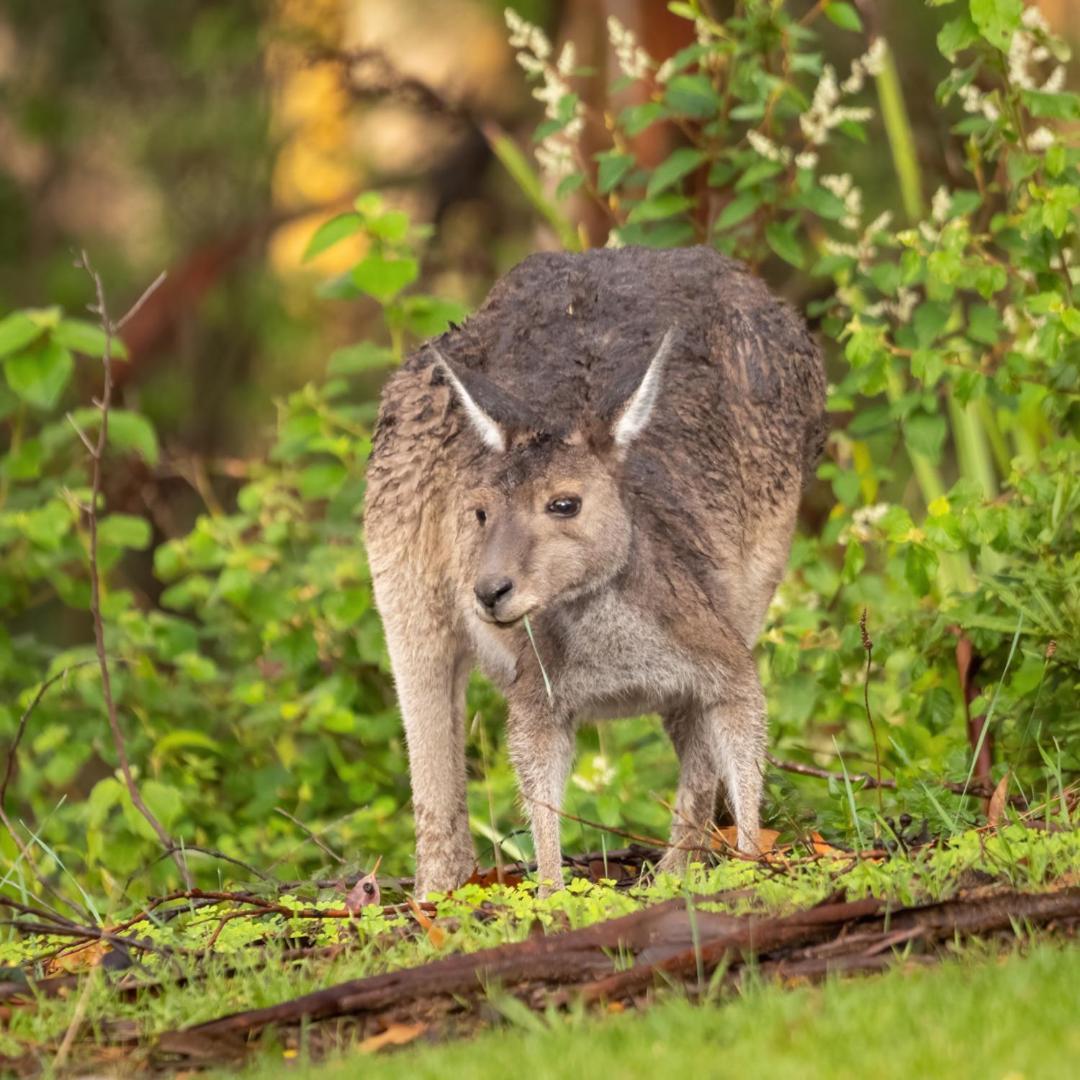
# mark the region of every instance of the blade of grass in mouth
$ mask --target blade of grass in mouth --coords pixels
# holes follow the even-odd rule
[[[554,702],[552,686],[539,654],[528,616],[524,616],[523,621],[525,629],[540,669],[549,702],[553,707]]]

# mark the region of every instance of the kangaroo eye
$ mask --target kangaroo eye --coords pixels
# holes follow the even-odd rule
[[[550,501],[546,508],[548,513],[558,517],[571,518],[579,512],[581,505],[581,499],[575,496],[560,496]]]
[[[487,517],[486,511],[478,507],[475,511],[476,518],[478,522],[482,525],[486,523]]]

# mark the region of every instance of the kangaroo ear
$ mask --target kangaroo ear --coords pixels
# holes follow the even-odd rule
[[[667,331],[637,388],[616,415],[611,430],[611,437],[617,451],[624,451],[641,433],[649,423],[661,386],[664,368],[673,347],[677,335],[673,326]]]
[[[459,401],[462,405],[474,429],[487,447],[499,453],[505,452],[507,444],[506,434],[502,427],[475,401],[453,370],[449,363],[432,344],[430,347],[438,359],[439,368],[446,377]]]

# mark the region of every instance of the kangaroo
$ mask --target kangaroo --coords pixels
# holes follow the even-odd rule
[[[802,319],[737,262],[705,247],[663,250],[630,247],[528,257],[497,283],[474,316],[413,353],[384,386],[368,472],[364,528],[376,602],[383,622],[407,738],[416,832],[418,894],[449,890],[465,881],[475,866],[466,805],[465,689],[474,666],[500,687],[508,703],[508,747],[532,830],[542,890],[561,887],[560,809],[580,722],[659,712],[681,765],[669,846],[658,869],[680,872],[694,853],[706,850],[718,792],[726,794],[742,852],[756,854],[766,728],[764,697],[751,651],[788,557],[800,496],[823,446],[825,380],[821,356]]]

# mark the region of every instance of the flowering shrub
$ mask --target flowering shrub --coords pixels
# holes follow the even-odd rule
[[[938,105],[956,110],[952,131],[963,150],[968,179],[960,188],[938,187],[926,212],[893,62],[884,38],[872,39],[843,75],[822,59],[813,20],[796,22],[781,4],[747,0],[721,25],[694,2],[669,5],[693,23],[697,42],[658,63],[614,17],[608,31],[622,77],[611,88],[636,102],[588,129],[610,131],[610,147],[584,151],[587,108],[574,89],[570,46],[556,58],[543,35],[508,12],[518,58],[545,104],[546,122],[537,130],[538,159],[562,197],[587,197],[608,215],[608,245],[710,243],[806,295],[805,281],[823,283],[807,310],[820,324],[834,376],[829,407],[837,418],[820,473],[835,498],[820,539],[800,538],[766,631],[766,663],[776,735],[866,764],[874,759],[863,699],[859,613],[867,607],[875,641],[869,708],[883,720],[880,747],[888,767],[905,775],[932,761],[965,778],[973,760],[965,723],[965,687],[953,656],[959,639],[972,642],[985,676],[969,712],[985,716],[1001,760],[1034,783],[1049,759],[1062,770],[1077,770],[1080,601],[1077,513],[1080,502],[1080,312],[1074,302],[1080,152],[1056,132],[1057,121],[1080,119],[1080,101],[1064,89],[1067,51],[1036,10],[1016,3],[954,5],[937,38],[943,54],[956,64],[938,89]],[[856,172],[841,165],[868,136],[876,86],[910,223],[896,206],[869,213]],[[632,140],[655,123],[667,125],[676,147],[652,169],[636,159]],[[848,31],[862,32],[858,13],[846,3],[824,3],[820,13]],[[959,812],[916,790],[913,798],[943,825]]]
[[[873,641],[868,694],[883,766],[900,782],[884,809],[926,815],[943,830],[974,807],[924,779],[966,779],[973,763],[966,718],[984,716],[999,773],[1009,767],[1027,792],[1041,793],[1078,769],[1080,635],[1080,443],[1080,313],[1076,301],[1080,153],[1058,131],[1080,117],[1080,102],[1063,88],[1065,51],[1034,10],[1014,0],[949,3],[937,41],[955,65],[937,92],[967,169],[962,183],[939,186],[928,206],[886,40],[861,41],[850,64],[826,63],[814,20],[795,22],[781,2],[742,0],[733,18],[719,24],[694,2],[670,5],[694,24],[694,42],[670,58],[652,58],[616,19],[608,27],[628,104],[612,116],[589,117],[572,42],[556,51],[540,30],[508,12],[511,43],[546,112],[535,138],[537,159],[560,199],[589,199],[608,218],[610,245],[709,243],[748,262],[810,312],[828,352],[834,425],[813,503],[824,524],[799,538],[765,631],[762,658],[778,753],[813,752],[819,764],[863,770],[875,759],[864,699],[863,608]],[[148,517],[103,512],[101,545],[107,641],[128,748],[147,804],[174,837],[286,874],[319,870],[324,855],[277,808],[321,830],[353,861],[383,853],[389,873],[409,871],[408,768],[358,532],[373,401],[359,401],[353,378],[393,365],[411,344],[462,317],[461,306],[414,292],[421,232],[370,194],[315,234],[312,251],[362,232],[364,258],[323,290],[328,298],[366,297],[382,306],[386,342],[364,342],[334,354],[325,385],[304,387],[281,404],[270,460],[245,466],[235,507],[209,506],[190,534],[154,549],[160,605],[149,604],[124,583],[122,553],[156,543]],[[41,679],[91,657],[89,646],[68,647],[44,629],[50,611],[87,612],[84,433],[96,420],[92,409],[60,415],[77,354],[100,355],[97,331],[54,310],[14,313],[0,322],[0,734],[10,740]],[[73,867],[91,892],[116,894],[160,852],[113,770],[96,670],[76,668],[38,704],[6,796],[39,873],[56,877]],[[609,825],[660,835],[671,816],[654,793],[673,786],[675,760],[658,726],[641,719],[582,736],[584,752],[567,792],[570,811]],[[499,705],[481,684],[470,695],[473,829],[516,856],[514,784],[500,744]],[[804,811],[827,833],[876,828],[870,796],[815,780],[796,794],[770,773],[772,824],[790,831]],[[152,426],[135,413],[112,413],[109,472],[123,457],[153,469],[160,453]],[[859,147],[875,132],[877,95],[903,205],[881,205]],[[672,151],[651,168],[637,160],[635,138],[655,124],[671,133]],[[35,889],[34,876],[3,835],[7,890]],[[849,33],[862,32],[852,5],[830,0],[812,11]],[[600,847],[607,839],[569,822],[567,848]],[[161,888],[174,870],[161,861],[135,888]],[[203,881],[217,881],[219,864],[190,856]]]

